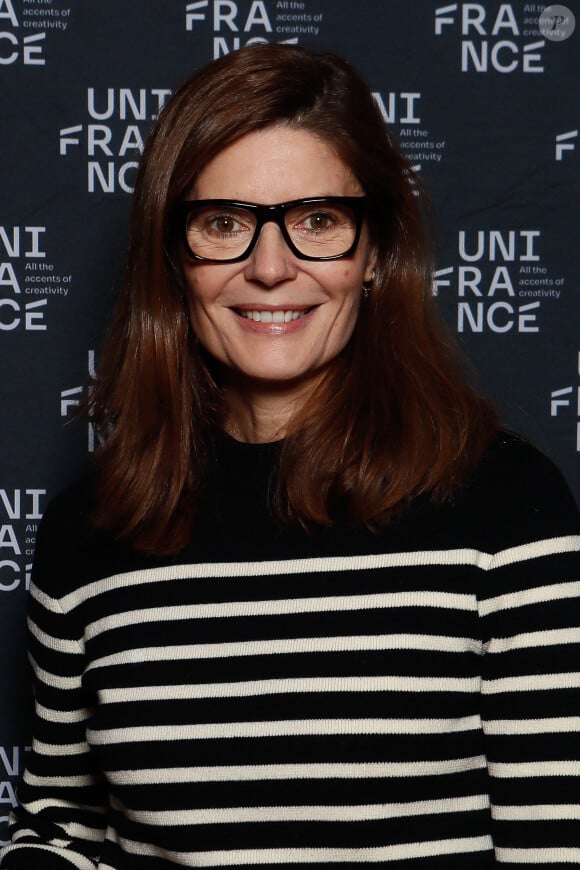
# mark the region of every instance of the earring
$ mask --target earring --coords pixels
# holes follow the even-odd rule
[[[376,275],[374,268],[371,274],[370,282],[363,282],[362,293],[364,299],[368,299],[370,292],[371,292],[373,283]]]

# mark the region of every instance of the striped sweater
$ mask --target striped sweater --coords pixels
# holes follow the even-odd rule
[[[79,487],[54,501],[39,532],[30,606],[30,653],[35,672],[36,712],[33,750],[19,791],[20,805],[12,820],[12,843],[2,852],[2,870],[168,870],[175,867],[342,868],[368,863],[398,870],[508,867],[565,868],[580,864],[580,532],[576,507],[558,472],[547,459],[521,440],[502,434],[460,494],[440,507],[419,499],[406,515],[378,534],[339,524],[310,532],[278,526],[267,511],[265,495],[276,445],[244,445],[221,437],[201,517],[187,549],[171,560],[148,559],[107,538],[90,534],[84,524],[90,486]]]

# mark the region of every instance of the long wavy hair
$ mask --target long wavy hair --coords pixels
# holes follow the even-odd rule
[[[443,499],[457,487],[482,454],[498,424],[493,410],[464,380],[435,310],[431,292],[432,246],[428,208],[418,180],[394,144],[367,86],[346,60],[331,54],[314,54],[296,46],[259,44],[232,52],[196,72],[168,101],[150,133],[141,161],[133,199],[129,249],[120,299],[101,355],[89,407],[102,443],[96,454],[95,524],[147,553],[167,554],[179,551],[190,538],[216,430],[226,413],[217,370],[195,339],[189,317],[173,213],[203,167],[224,148],[248,133],[278,124],[307,131],[327,142],[356,176],[368,199],[367,227],[377,250],[376,273],[368,299],[363,300],[351,340],[325,371],[316,388],[293,417],[279,457],[271,507],[284,523],[329,524],[335,507],[353,523],[379,528],[420,494]]]

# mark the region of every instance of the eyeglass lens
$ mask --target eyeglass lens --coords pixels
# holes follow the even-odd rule
[[[342,255],[352,246],[356,236],[357,220],[353,211],[348,205],[340,203],[320,202],[293,206],[284,212],[284,225],[290,239],[298,251],[306,256],[328,257]],[[186,238],[192,252],[201,257],[218,260],[235,258],[242,255],[252,243],[256,231],[257,215],[252,210],[237,206],[202,203],[189,212],[186,227]]]

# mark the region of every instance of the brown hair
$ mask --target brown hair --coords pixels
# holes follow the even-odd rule
[[[494,412],[463,380],[435,312],[431,291],[432,261],[427,209],[419,183],[394,145],[366,84],[345,60],[330,54],[315,55],[295,46],[259,44],[228,54],[195,73],[169,100],[150,134],[140,165],[133,202],[130,243],[122,292],[101,358],[90,406],[102,443],[96,455],[97,473],[95,520],[100,527],[131,540],[136,549],[159,554],[178,551],[189,538],[215,432],[224,411],[219,384],[192,333],[172,220],[173,206],[185,195],[197,173],[223,148],[245,134],[278,123],[304,129],[327,141],[358,179],[368,198],[368,227],[377,251],[376,275],[369,298],[362,303],[353,336],[294,419],[280,455],[274,504],[279,517],[289,522],[328,524],[333,507],[340,503],[353,523],[380,525],[422,492],[440,498],[450,493],[479,458],[497,425]]]

